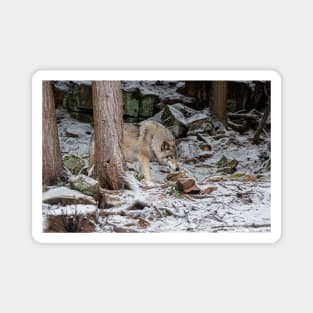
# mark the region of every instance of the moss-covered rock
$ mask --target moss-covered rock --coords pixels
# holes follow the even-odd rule
[[[82,175],[75,176],[70,179],[70,185],[72,189],[79,191],[87,195],[91,196],[95,196],[99,194],[99,186],[98,182],[94,179],[85,175],[80,174]]]
[[[237,160],[233,159],[234,160],[229,160],[223,155],[219,161],[217,163],[217,167],[219,168],[218,172],[219,172],[226,175],[227,174],[233,174],[236,170],[236,168],[239,162]]]
[[[84,82],[73,82],[71,90],[66,99],[65,103],[67,108],[69,112],[73,112],[90,111],[92,110],[92,93],[91,82],[88,81]]]
[[[63,105],[71,115],[73,117],[81,121],[90,123],[92,120],[92,112],[93,108],[92,97],[92,85],[91,81],[75,81],[71,83],[71,87],[63,99]]]
[[[123,93],[123,110],[124,116],[135,118],[137,119],[139,114],[140,100],[140,93],[139,89],[135,88],[127,91],[125,91]]]
[[[139,116],[142,118],[147,118],[151,117],[155,114],[157,109],[156,106],[160,101],[159,97],[155,95],[144,95],[141,99],[141,101],[139,111]]]
[[[80,172],[86,165],[84,160],[78,156],[70,154],[64,156],[63,161],[64,166],[74,175],[76,175],[80,173]]]

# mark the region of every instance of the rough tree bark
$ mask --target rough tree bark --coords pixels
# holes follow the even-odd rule
[[[270,105],[271,107],[270,100],[270,96],[268,91],[265,86],[264,89],[264,93],[266,94],[267,98],[267,104],[261,120],[256,131],[255,135],[253,139],[253,143],[255,144],[259,144],[259,141],[260,135],[270,114]]]
[[[125,164],[121,148],[123,131],[122,98],[121,84],[117,81],[94,81],[92,84],[94,127],[95,147],[95,173],[101,186],[106,188],[108,187],[115,190],[125,188]]]
[[[224,124],[226,124],[227,120],[227,114],[226,116],[227,110],[226,111],[227,91],[227,82],[225,81],[214,81],[212,85],[213,91],[213,96],[212,111],[219,121],[220,121]]]
[[[63,172],[63,167],[60,150],[58,133],[56,119],[54,98],[52,89],[51,85],[49,81],[43,81],[42,89],[43,101],[43,122],[42,126],[43,132],[42,142],[43,152],[43,166],[42,170],[43,184],[50,185],[56,183],[57,179]]]

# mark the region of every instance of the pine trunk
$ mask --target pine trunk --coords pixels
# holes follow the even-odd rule
[[[227,82],[225,81],[214,81],[213,84],[213,98],[212,111],[219,121],[220,121],[225,124],[226,124],[227,120],[226,111],[227,91]]]
[[[42,139],[43,155],[43,167],[42,171],[43,179],[43,184],[48,185],[55,184],[58,178],[63,172],[63,167],[60,150],[58,132],[56,120],[55,106],[52,88],[49,81],[43,81],[43,135]]]
[[[93,101],[93,105],[95,148],[95,173],[102,187],[108,187],[115,190],[125,188],[125,177],[124,173],[125,165],[121,147],[122,141],[123,129],[122,94],[120,81],[95,81],[92,83]]]

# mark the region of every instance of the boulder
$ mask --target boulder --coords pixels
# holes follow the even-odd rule
[[[187,193],[195,194],[200,193],[201,190],[199,188],[196,184],[195,180],[191,178],[180,178],[182,179],[178,179],[176,183],[176,187],[180,192]]]
[[[176,92],[183,94],[184,94],[185,90],[185,82],[179,82],[177,83],[176,84]]]
[[[66,168],[74,175],[76,175],[80,173],[82,169],[86,166],[85,161],[80,157],[72,154],[68,154],[63,157],[63,163]]]
[[[147,118],[151,117],[156,113],[157,109],[156,105],[160,102],[160,98],[156,95],[144,95],[141,99],[140,107],[139,110],[139,114],[140,118]]]
[[[123,110],[124,116],[129,117],[131,117],[137,121],[139,113],[140,101],[140,90],[137,88],[133,88],[131,89],[126,90],[128,91],[123,91]]]
[[[184,117],[188,118],[193,116],[200,111],[195,110],[184,104],[180,103],[176,103],[170,106],[173,108],[174,108],[182,113],[183,113]]]
[[[92,86],[91,82],[83,81],[77,82],[79,81],[75,82],[72,89],[72,93],[68,105],[75,111],[87,110],[91,110],[93,109],[92,96]]]
[[[86,136],[91,136],[89,135],[93,132],[92,131],[91,127],[87,124],[81,125],[80,123],[79,127],[76,125],[72,125],[66,128],[65,133],[66,133],[66,137],[79,138],[86,138]]]
[[[71,83],[68,81],[54,81],[52,84],[54,97],[55,105],[56,107],[61,106],[64,104],[64,100],[67,94],[70,92],[71,88]]]
[[[80,175],[72,177],[69,181],[72,189],[79,191],[87,195],[94,196],[98,195],[99,191],[99,186],[98,181],[92,178],[85,175],[80,174]]]
[[[223,155],[219,161],[217,163],[217,167],[220,169],[217,171],[223,174],[233,174],[236,170],[236,168],[239,162],[237,160],[233,159],[234,160],[229,160]]]
[[[169,105],[165,106],[165,107],[161,116],[161,120],[164,125],[173,133],[176,138],[183,137],[186,135],[187,131],[187,127],[185,123],[185,118],[183,114],[179,111],[173,107]]]
[[[70,189],[66,187],[59,187],[51,189],[48,191],[43,193],[43,203],[54,204],[66,205],[71,204],[91,204],[96,205],[96,203],[95,199],[82,193],[75,190]]]
[[[206,133],[211,134],[214,129],[214,126],[212,121],[211,118],[201,113],[194,115],[187,120],[188,130],[187,135],[196,135],[199,133]]]
[[[55,97],[55,101],[62,102],[63,107],[67,109],[71,116],[81,121],[90,123],[92,120],[92,81],[59,81],[54,83]]]

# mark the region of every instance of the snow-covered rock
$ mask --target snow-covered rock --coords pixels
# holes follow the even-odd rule
[[[58,187],[48,190],[49,191],[43,193],[43,201],[44,203],[53,204],[59,204],[63,205],[70,204],[91,204],[96,205],[96,201],[91,197],[84,194],[75,190],[70,189],[66,187]]]

